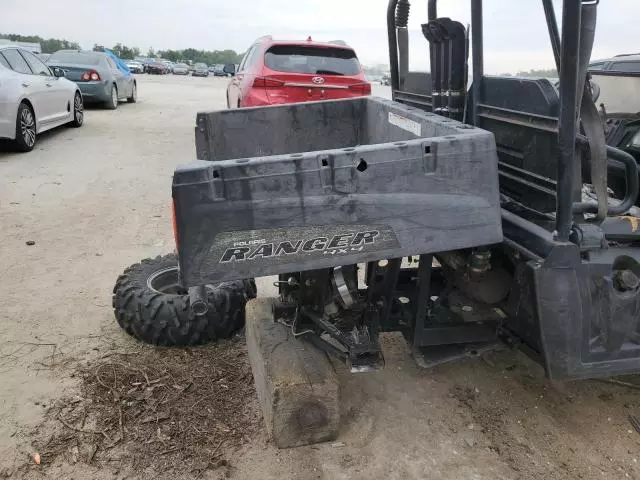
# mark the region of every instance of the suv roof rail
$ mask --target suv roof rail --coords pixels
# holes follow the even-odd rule
[[[343,46],[348,46],[348,45],[345,41],[341,40],[332,40],[327,43],[335,44]]]
[[[639,56],[640,54],[640,53],[629,53],[627,54],[623,54],[615,55],[614,58],[624,57],[631,56]]]

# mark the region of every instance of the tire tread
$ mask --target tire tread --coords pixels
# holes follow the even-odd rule
[[[126,333],[144,342],[164,346],[181,346],[198,345],[214,341],[219,338],[227,338],[244,325],[244,311],[247,300],[256,296],[254,279],[229,282],[206,286],[207,302],[210,308],[206,315],[197,316],[192,313],[190,307],[190,299],[188,295],[178,295],[162,294],[148,287],[147,280],[156,271],[178,265],[175,254],[146,259],[125,269],[115,283],[112,300],[116,321]]]

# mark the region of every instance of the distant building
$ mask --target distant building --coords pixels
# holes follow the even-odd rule
[[[25,49],[35,54],[39,54],[42,53],[41,47],[40,43],[22,42],[16,41],[16,42],[6,39],[0,38],[0,45],[6,45],[8,44],[20,46]]]

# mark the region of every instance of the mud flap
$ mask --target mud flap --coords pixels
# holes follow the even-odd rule
[[[555,248],[545,263],[534,269],[534,278],[542,348],[545,359],[545,366],[548,377],[552,379],[560,379],[570,377],[576,370],[580,361],[580,342],[583,318],[582,307],[577,268],[580,268],[579,253],[575,245],[569,244],[563,247]]]
[[[578,248],[571,244],[558,244],[544,263],[533,264],[533,279],[540,336],[540,345],[547,376],[554,380],[565,380],[618,375],[636,372],[640,369],[640,346],[637,333],[640,320],[640,292],[637,288],[624,292],[617,290],[612,279],[616,270],[616,262],[608,259],[599,264],[597,257],[587,264],[582,262]]]

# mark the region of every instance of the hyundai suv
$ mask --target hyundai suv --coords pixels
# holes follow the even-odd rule
[[[246,53],[233,80],[229,84],[227,91],[227,103],[229,108],[249,107],[323,100],[331,100],[368,95],[371,93],[371,85],[366,79],[354,50],[341,41],[322,43],[312,41],[310,37],[307,41],[277,41],[269,36],[258,39]]]

